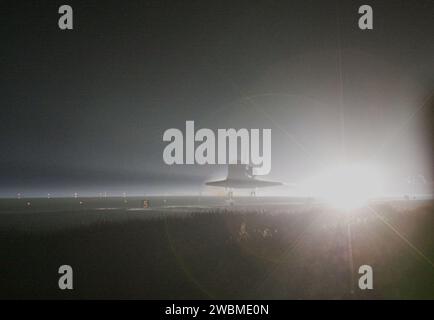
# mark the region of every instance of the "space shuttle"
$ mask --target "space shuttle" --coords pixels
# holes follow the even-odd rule
[[[256,177],[253,173],[253,166],[244,164],[228,164],[228,171],[227,176],[224,180],[210,181],[205,183],[205,185],[210,186],[219,187],[223,187],[230,190],[233,189],[253,189],[266,187],[279,186],[283,185],[283,183],[274,181],[270,181],[258,179]]]

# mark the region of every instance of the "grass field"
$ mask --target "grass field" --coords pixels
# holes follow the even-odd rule
[[[351,213],[344,213],[323,206],[295,201],[291,204],[277,198],[272,205],[261,199],[252,204],[245,203],[235,207],[225,207],[222,199],[152,198],[150,210],[137,210],[142,203],[140,198],[113,198],[107,199],[85,198],[81,199],[0,199],[0,298],[80,298],[207,299],[211,298],[232,299],[417,299],[434,299],[434,207],[431,201],[399,201],[375,204]],[[64,264],[71,265],[74,271],[74,290],[59,290],[57,269]],[[365,264],[372,266],[374,273],[374,289],[362,291],[358,287],[358,267]]]

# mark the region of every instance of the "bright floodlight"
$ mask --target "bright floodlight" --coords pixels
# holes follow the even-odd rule
[[[367,203],[372,198],[381,196],[382,188],[382,180],[379,171],[369,166],[355,165],[344,165],[332,169],[324,173],[313,179],[308,183],[307,187],[310,192],[337,208],[349,210],[361,207]]]

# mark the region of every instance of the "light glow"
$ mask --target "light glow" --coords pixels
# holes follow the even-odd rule
[[[343,165],[331,169],[315,177],[305,184],[305,188],[311,194],[325,201],[336,208],[345,210],[349,210],[359,208],[365,205],[370,199],[382,196],[382,179],[379,171],[371,166],[357,165]]]

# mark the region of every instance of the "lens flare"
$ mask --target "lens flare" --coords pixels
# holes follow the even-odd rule
[[[343,165],[331,169],[315,177],[305,184],[306,190],[311,194],[323,200],[333,206],[339,209],[347,210],[359,208],[365,205],[370,199],[382,196],[382,179],[378,170],[370,166],[358,165]]]

